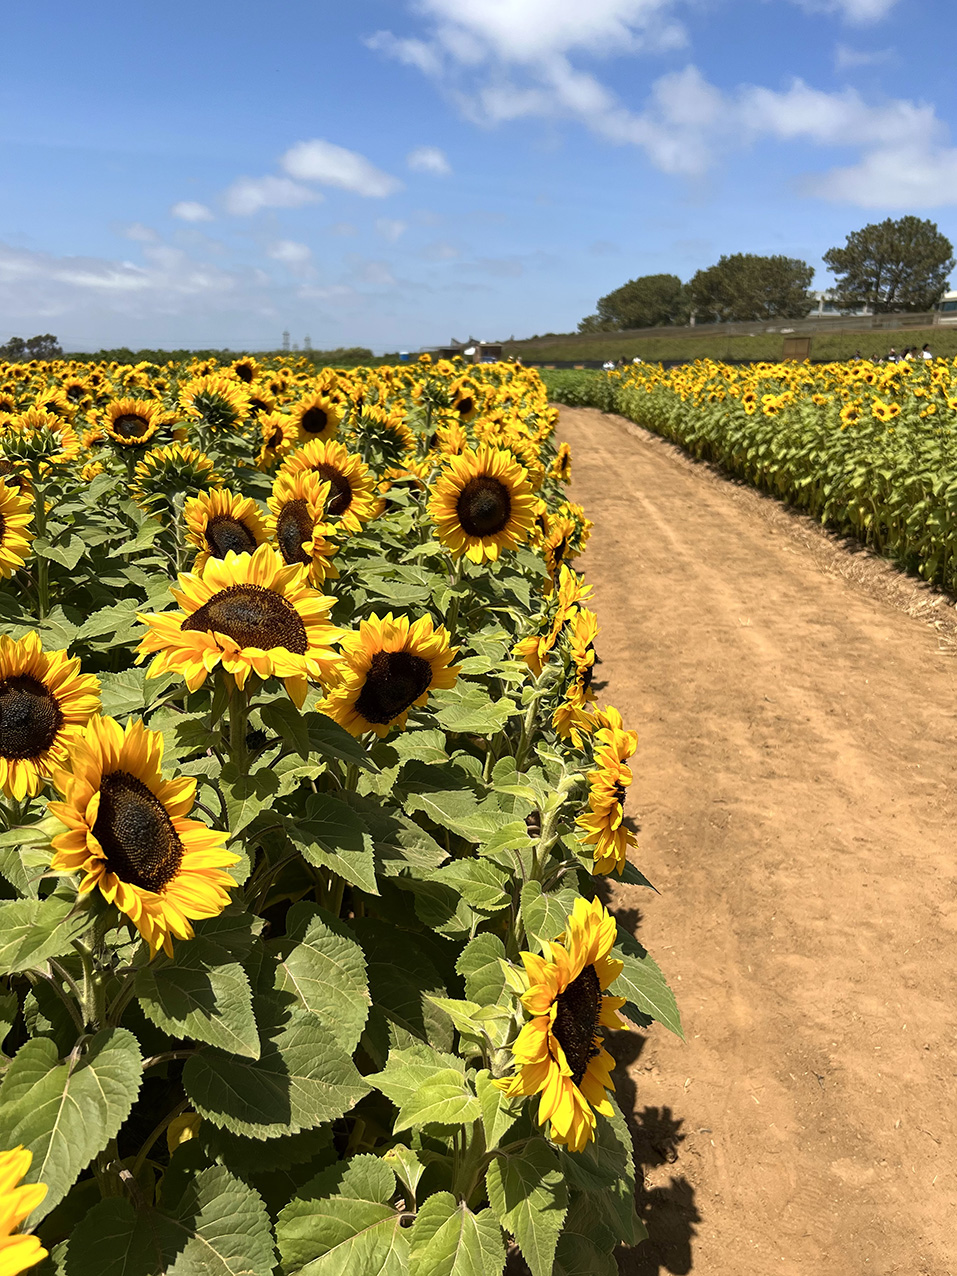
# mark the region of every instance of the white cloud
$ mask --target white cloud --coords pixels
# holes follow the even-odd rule
[[[836,14],[852,25],[865,25],[881,21],[888,16],[898,0],[795,0],[801,7],[811,13],[827,13]]]
[[[139,222],[135,222],[123,228],[123,233],[125,237],[135,242],[148,243],[157,242],[160,237],[157,231]]]
[[[401,188],[401,183],[395,178],[378,169],[361,154],[320,139],[296,143],[281,158],[280,165],[291,177],[304,181],[311,181],[348,190],[366,197],[384,197]]]
[[[351,223],[341,221],[328,226],[328,232],[332,235],[343,237],[351,237],[357,235],[358,231],[356,226]]]
[[[836,169],[806,182],[807,192],[832,201],[879,209],[925,209],[957,204],[957,148],[915,145],[878,149],[866,154],[858,164]]]
[[[461,255],[460,250],[452,244],[446,241],[437,241],[425,246],[421,251],[421,256],[428,261],[438,262],[455,260]]]
[[[888,62],[893,56],[893,50],[889,48],[882,50],[868,51],[855,49],[838,42],[835,50],[834,59],[836,71],[853,70],[863,67],[877,65]]]
[[[434,174],[444,176],[451,174],[451,167],[443,151],[436,147],[430,146],[420,146],[408,154],[406,161],[409,168],[414,171]]]
[[[414,67],[430,76],[441,74],[442,60],[438,50],[426,42],[415,39],[401,39],[387,31],[380,31],[365,41],[367,47],[375,51],[381,52],[406,65]]]
[[[407,228],[407,223],[399,220],[380,218],[375,223],[377,233],[383,238],[389,242],[397,242],[401,237]]]
[[[193,223],[214,220],[214,214],[207,206],[201,203],[192,201],[179,201],[170,207],[170,214],[175,218]]]
[[[269,175],[259,178],[240,177],[224,193],[224,202],[227,210],[230,214],[245,216],[254,214],[264,208],[294,208],[323,200],[322,195],[287,178]]]
[[[313,251],[306,245],[292,240],[279,240],[267,246],[266,253],[270,258],[292,266],[301,266],[311,261]]]

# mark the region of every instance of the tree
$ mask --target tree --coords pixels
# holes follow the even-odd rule
[[[931,309],[947,289],[947,275],[955,264],[952,245],[933,222],[908,215],[897,220],[887,219],[849,234],[844,248],[831,248],[822,258],[837,280],[836,299],[842,309],[852,310],[866,304],[876,313],[899,311],[925,311]]]
[[[688,322],[688,300],[685,287],[677,276],[669,274],[642,276],[628,282],[599,300],[596,314],[585,318],[579,324],[579,332],[624,330],[667,325]]]
[[[48,360],[62,357],[63,352],[55,335],[49,333],[34,336],[25,341],[16,335],[0,347],[0,359],[11,362],[36,360]]]
[[[696,273],[690,284],[691,299],[697,319],[707,321],[758,320],[806,317],[812,308],[813,301],[808,292],[814,273],[813,268],[803,261],[779,255],[734,254],[730,256],[722,256],[717,264]]]

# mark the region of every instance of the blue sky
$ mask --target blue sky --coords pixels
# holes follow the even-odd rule
[[[109,345],[276,348],[284,329],[322,349],[362,343],[382,353],[472,335],[484,339],[572,330],[602,294],[637,275],[669,271],[686,279],[727,252],[785,253],[811,262],[826,285],[820,255],[865,223],[909,212],[931,218],[957,242],[957,149],[955,145],[954,0],[426,0],[278,6],[175,0],[151,7],[93,1],[82,7],[39,1],[5,10],[0,118],[0,339],[50,330],[75,351]]]

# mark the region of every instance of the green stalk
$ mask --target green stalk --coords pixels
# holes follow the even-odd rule
[[[43,621],[49,613],[49,560],[38,553],[36,557],[37,609],[37,621]],[[45,496],[46,488],[39,484],[38,477],[34,474],[34,527],[36,540],[45,537],[46,529],[46,505]]]
[[[229,750],[231,758],[241,775],[247,774],[249,762],[246,740],[249,708],[246,692],[234,684],[230,689],[229,706]]]

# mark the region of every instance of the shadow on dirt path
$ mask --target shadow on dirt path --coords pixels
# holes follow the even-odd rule
[[[931,628],[827,565],[788,525],[791,515],[769,520],[759,496],[722,480],[626,422],[591,410],[562,409],[559,433],[573,448],[572,499],[581,501],[596,524],[584,565],[600,622],[601,702],[615,704],[640,735],[629,806],[642,825],[637,862],[661,893],[616,886],[615,906],[640,912],[640,935],[677,993],[686,1035],[684,1044],[660,1027],[611,1042],[644,1180],[639,1203],[652,1239],[619,1257],[622,1276],[770,1276],[956,1276],[957,1118],[954,1053],[957,1030],[957,857],[953,854],[957,717],[954,661]]]

